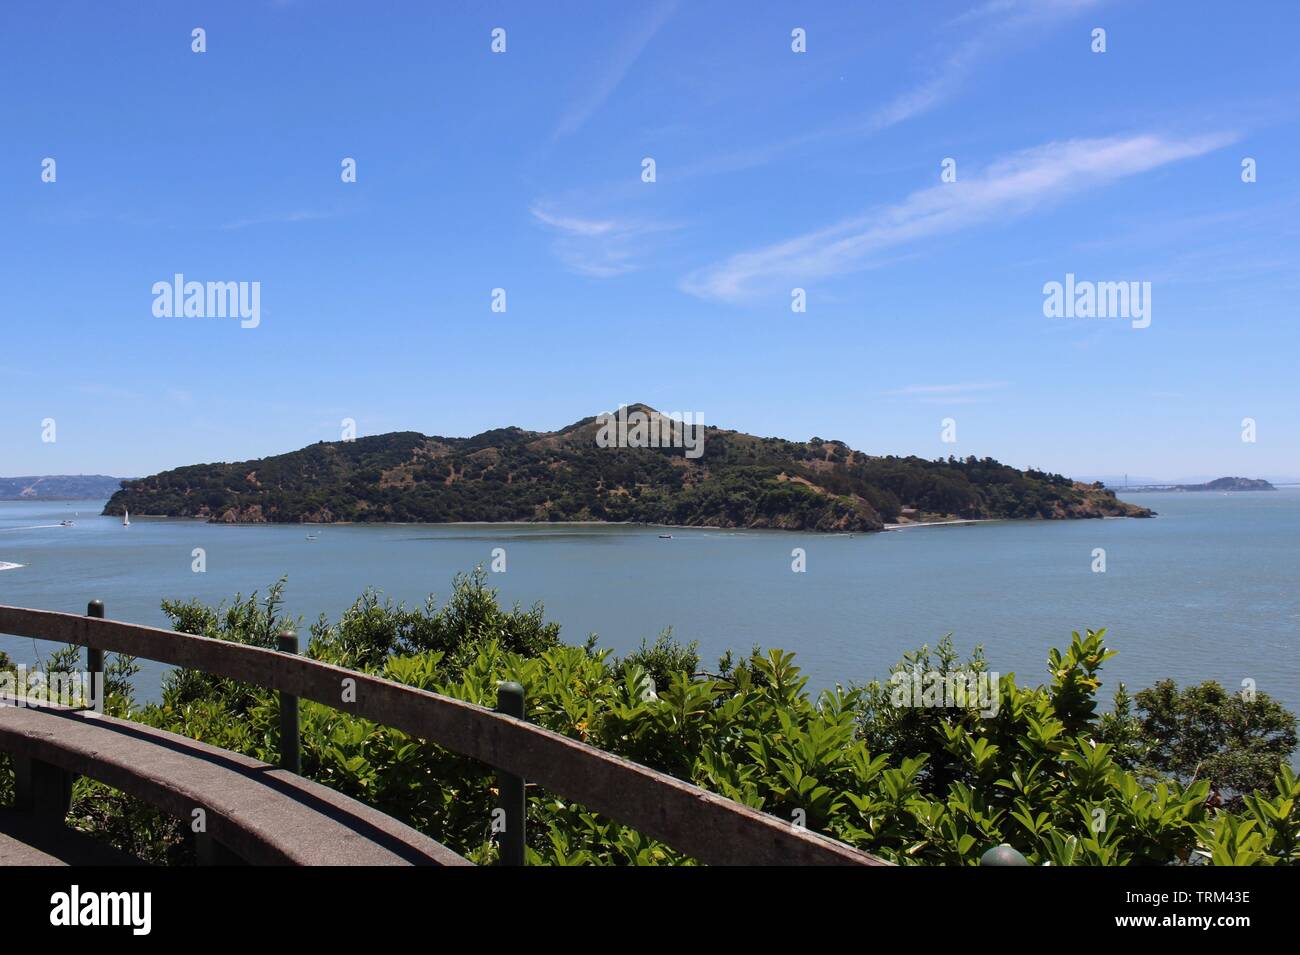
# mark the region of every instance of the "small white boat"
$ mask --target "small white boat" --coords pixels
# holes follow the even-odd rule
[[[129,514],[129,510],[125,509],[124,510],[123,526],[130,526]]]
[[[60,526],[67,527],[75,526],[73,520],[64,520],[60,522]]]
[[[661,539],[672,539],[672,535],[670,534],[662,534],[658,536]]]

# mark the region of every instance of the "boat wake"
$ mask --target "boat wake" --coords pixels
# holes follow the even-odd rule
[[[0,561],[0,571],[16,569],[23,567],[22,564]]]

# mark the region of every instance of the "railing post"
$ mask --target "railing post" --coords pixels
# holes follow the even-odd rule
[[[296,774],[301,774],[301,758],[299,712],[299,698],[295,695],[279,691],[280,715],[280,767]],[[278,651],[296,655],[299,651],[298,637],[294,631],[284,631],[277,636]]]
[[[12,760],[15,772],[15,808],[21,811],[29,812],[39,817],[62,822],[71,809],[72,797],[73,775],[61,768],[31,757],[14,756]]]
[[[526,804],[525,781],[522,777],[498,769],[496,774],[499,794],[499,805],[505,830],[501,833],[499,864],[505,866],[523,866],[525,862],[525,832]],[[525,719],[525,699],[523,686],[516,682],[500,682],[498,686],[497,713],[521,719]]]
[[[105,705],[105,687],[104,680],[105,654],[103,650],[87,646],[87,671],[91,681],[91,694],[90,705],[94,711],[102,713]],[[105,619],[105,610],[103,602],[99,600],[93,600],[88,603],[87,616],[97,619]]]

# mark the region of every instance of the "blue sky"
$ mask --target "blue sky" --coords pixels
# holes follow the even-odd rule
[[[0,206],[1,474],[98,472],[132,476],[199,461],[249,459],[339,437],[346,417],[365,435],[400,429],[459,436],[506,424],[548,430],[627,401],[702,413],[706,422],[771,436],[838,438],[870,453],[978,454],[1078,475],[1298,475],[1297,347],[1300,74],[1293,67],[1298,5],[1018,0],[891,4],[749,2],[495,3],[169,2],[5,3],[0,10]],[[191,280],[261,282],[261,323],[153,316],[152,285],[179,272]],[[1044,317],[1043,286],[1070,273],[1082,280],[1151,282],[1151,323]],[[357,183],[340,181],[343,158],[357,159]],[[207,53],[191,52],[192,28],[207,30]],[[806,288],[807,312],[790,311],[793,287]],[[943,418],[957,420],[957,443],[940,441]],[[491,289],[506,289],[507,312],[491,312]],[[957,182],[940,182],[943,159],[957,160]],[[1256,160],[1258,181],[1242,183],[1242,158]],[[1241,442],[1244,417],[1257,421],[1257,442]],[[805,29],[807,53],[791,51],[792,29]],[[506,53],[489,49],[495,27],[506,29]],[[44,158],[56,159],[57,181],[41,182]],[[1096,27],[1106,29],[1106,53],[1090,51]],[[655,159],[656,182],[642,182],[643,158]],[[41,441],[45,418],[55,419],[57,441]]]

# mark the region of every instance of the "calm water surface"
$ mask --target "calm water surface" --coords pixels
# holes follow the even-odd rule
[[[490,564],[493,547],[506,548],[508,570],[491,578],[506,602],[541,602],[571,644],[596,631],[603,645],[623,653],[670,624],[679,638],[698,641],[707,664],[728,648],[743,652],[755,644],[794,650],[813,687],[884,676],[904,651],[951,633],[962,652],[983,643],[992,670],[1044,681],[1046,653],[1077,629],[1107,627],[1119,655],[1106,666],[1105,698],[1119,679],[1138,689],[1166,676],[1183,683],[1214,679],[1233,689],[1249,677],[1293,711],[1300,711],[1300,548],[1300,488],[1269,493],[1132,495],[1161,513],[1156,520],[985,523],[850,536],[778,532],[672,529],[669,541],[658,528],[566,525],[269,526],[231,526],[135,517],[130,527],[98,515],[103,502],[0,502],[0,562],[24,566],[0,571],[0,603],[84,613],[88,599],[102,598],[112,618],[166,626],[160,599],[196,597],[210,603],[266,587],[287,574],[286,607],[311,623],[322,611],[334,619],[369,584],[406,602],[421,602],[429,592],[446,597],[454,573]],[[143,698],[155,698],[164,667],[147,662],[137,685]],[[33,662],[32,640],[0,636],[0,648],[21,662]],[[806,549],[807,573],[791,572],[791,550]],[[206,549],[207,573],[192,573],[192,550]],[[1094,547],[1106,549],[1106,573],[1092,573]]]

